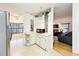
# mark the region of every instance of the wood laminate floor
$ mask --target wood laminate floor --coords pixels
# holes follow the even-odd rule
[[[78,54],[76,54],[72,53],[72,46],[69,45],[58,41],[57,39],[54,43],[54,49],[58,52],[64,56],[79,56]]]

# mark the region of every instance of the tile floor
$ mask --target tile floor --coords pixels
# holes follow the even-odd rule
[[[61,54],[54,50],[53,49],[51,53],[49,53],[47,52],[42,49],[36,45],[29,46],[25,46],[24,43],[24,39],[18,36],[21,36],[21,34],[17,35],[13,35],[12,38],[12,39],[10,43],[10,53],[11,51],[10,55],[13,56],[63,56]],[[16,36],[20,38],[16,38],[13,40],[14,37],[16,37]]]

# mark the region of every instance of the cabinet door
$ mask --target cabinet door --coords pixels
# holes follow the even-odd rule
[[[46,36],[44,40],[45,44],[44,47],[46,51],[46,49],[48,44],[47,40],[48,40]]]
[[[45,43],[45,49],[48,50],[49,42],[50,44],[48,37],[46,37],[45,41],[46,45]]]
[[[40,45],[40,40],[38,40],[38,45]]]
[[[39,43],[40,47],[42,42],[41,41],[42,39],[40,35],[39,37]]]
[[[52,37],[50,36],[48,36],[46,42],[46,49],[47,51],[51,51],[52,49],[52,45],[53,45],[52,41]]]
[[[43,23],[45,23],[43,18],[42,20],[42,17],[38,17],[36,21],[36,27],[42,29],[44,29],[45,25],[44,27],[45,24]]]
[[[40,37],[36,36],[36,41],[37,45],[39,42],[39,38]]]
[[[43,41],[43,39],[42,35],[40,41],[40,45],[43,49],[43,44],[44,46]]]
[[[40,38],[38,34],[36,40],[36,41],[39,46],[40,44]]]
[[[46,37],[43,36],[42,39],[42,46],[45,50],[46,44],[45,40],[46,42]]]
[[[34,34],[32,35],[31,33],[30,38],[30,44],[34,44],[35,42],[35,35]]]

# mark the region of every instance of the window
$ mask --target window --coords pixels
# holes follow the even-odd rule
[[[11,23],[10,26],[10,30],[12,34],[19,33],[23,33],[23,23]]]
[[[64,23],[62,24],[63,28],[63,33],[70,31],[69,30],[69,23]]]

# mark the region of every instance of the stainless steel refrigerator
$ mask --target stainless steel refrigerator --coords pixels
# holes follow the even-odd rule
[[[10,55],[10,43],[11,35],[9,27],[10,27],[10,22],[9,24],[10,17],[10,13],[9,13],[5,11],[0,11],[0,56],[6,56]]]

